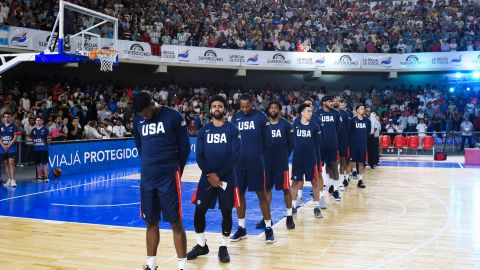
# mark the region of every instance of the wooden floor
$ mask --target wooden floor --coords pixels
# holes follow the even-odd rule
[[[277,242],[272,245],[265,244],[263,235],[252,237],[237,243],[229,243],[231,263],[222,265],[218,262],[217,255],[219,235],[207,234],[210,255],[187,263],[188,269],[402,269],[480,269],[480,169],[455,169],[380,167],[374,171],[370,170],[366,177],[367,189],[348,188],[340,204],[331,200],[323,219],[314,219],[312,204],[308,205],[294,217],[297,226],[295,230],[287,231],[283,220],[274,226]],[[0,222],[0,269],[73,269],[105,270],[110,269],[139,269],[145,259],[144,229],[125,228],[69,223],[57,223],[34,220],[1,217]],[[176,269],[176,258],[173,247],[171,231],[162,231],[158,257],[159,269]],[[196,243],[194,233],[188,233],[188,250]],[[198,174],[198,169],[189,166],[186,173],[192,176]]]

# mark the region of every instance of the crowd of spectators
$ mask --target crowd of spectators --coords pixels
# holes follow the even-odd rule
[[[222,1],[214,0],[71,0],[70,2],[119,18],[119,35],[120,39],[149,42],[155,47],[165,44],[236,49],[282,51],[397,53],[480,50],[480,8],[477,1],[470,0],[394,1],[336,0],[246,0],[242,1],[226,0]],[[0,24],[47,30],[52,29],[57,13],[58,5],[57,1],[45,0],[3,0],[0,10]],[[96,21],[72,14],[67,14],[65,23],[66,31],[72,33],[76,30],[85,29],[93,25]],[[111,27],[105,25],[97,32],[105,36],[111,36],[113,32]]]

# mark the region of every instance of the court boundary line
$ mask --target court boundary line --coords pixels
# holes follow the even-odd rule
[[[462,162],[458,162],[458,164],[460,167],[460,168],[464,169],[464,166],[460,163]]]
[[[125,206],[134,205],[138,205],[141,203],[139,202],[135,202],[131,203],[114,204],[96,205],[86,205],[88,204],[82,205],[64,204],[54,203],[49,204],[52,206],[73,207],[86,208],[105,207],[110,207]]]

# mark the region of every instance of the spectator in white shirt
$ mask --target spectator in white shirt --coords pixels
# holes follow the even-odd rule
[[[124,126],[122,125],[121,121],[116,121],[116,125],[113,128],[113,133],[115,138],[123,138],[125,136],[126,130]]]
[[[464,120],[461,124],[460,127],[462,132],[461,135],[462,135],[461,150],[459,151],[464,151],[465,140],[468,140],[469,148],[473,148],[472,137],[473,124],[469,121],[468,115],[466,115],[465,117],[464,115]]]
[[[410,132],[414,132],[416,131],[416,127],[418,123],[418,118],[413,114],[411,114],[408,118],[407,120],[408,124],[408,130],[406,130]]]
[[[418,124],[417,123],[416,129],[418,133],[419,141],[422,142],[423,138],[426,136],[427,126],[424,122],[424,121],[423,117]],[[421,146],[421,143],[420,144]]]
[[[84,130],[85,134],[85,139],[102,139],[103,136],[97,131],[97,122],[95,121],[91,121],[85,126]]]

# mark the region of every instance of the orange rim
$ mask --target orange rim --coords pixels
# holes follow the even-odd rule
[[[89,52],[89,59],[93,60],[98,58],[98,55],[107,55],[118,54],[118,52],[117,50],[105,49],[96,49]]]

